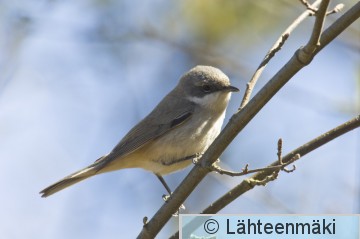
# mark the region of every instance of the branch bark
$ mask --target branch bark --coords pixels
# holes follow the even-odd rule
[[[300,159],[293,156],[300,154],[302,158],[307,154],[327,143],[336,138],[350,131],[360,127],[360,114],[352,119],[337,127],[332,129],[292,151],[282,158],[283,163],[286,163],[294,159],[297,160]],[[228,205],[240,196],[255,187],[255,185],[249,182],[256,181],[261,181],[265,179],[272,174],[274,170],[272,171],[263,171],[256,174],[255,175],[244,180],[234,188],[230,190],[222,196],[201,212],[201,214],[214,214],[218,212]],[[278,160],[267,166],[267,168],[275,167],[279,165],[279,160]],[[199,225],[191,223],[191,227],[195,230]],[[169,238],[172,239],[178,238],[178,232]],[[191,231],[190,229],[185,231]]]
[[[350,131],[360,127],[360,114],[352,119],[337,127],[323,134],[292,151],[282,158],[282,162],[286,163],[292,159],[293,159],[296,154],[300,154],[301,158],[312,151],[336,138]],[[262,180],[271,174],[273,172],[264,171],[258,173],[251,177],[242,181],[241,183],[225,194],[207,208],[200,213],[205,214],[212,214],[216,213],[234,200],[241,195],[253,188],[253,186],[249,184],[249,181],[254,180]],[[271,167],[279,165],[278,159],[267,167]]]
[[[300,48],[293,56],[249,102],[244,108],[233,115],[228,123],[220,134],[205,153],[202,158],[201,165],[195,165],[183,181],[176,189],[168,201],[162,206],[148,223],[144,226],[137,238],[154,238],[166,223],[181,205],[203,178],[209,173],[208,166],[213,164],[219,158],[222,153],[235,137],[263,107],[297,72],[310,63],[315,55],[348,27],[353,22],[360,17],[360,1],[345,13],[336,21],[321,35],[320,44],[309,57],[305,63],[299,60],[298,55],[303,51]]]

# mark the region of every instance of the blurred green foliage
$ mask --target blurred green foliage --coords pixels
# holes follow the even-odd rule
[[[264,0],[260,1],[244,0],[240,1],[236,0],[229,0],[225,1],[221,0],[211,0],[207,1],[197,0],[186,0],[182,2],[182,10],[187,24],[191,27],[192,31],[196,38],[201,39],[206,42],[218,42],[232,35],[241,35],[244,39],[248,36],[242,34],[245,29],[254,29],[262,34],[267,33],[277,27],[279,22],[283,21],[289,11],[289,4],[284,4],[284,1],[280,0],[266,1]],[[301,7],[301,4],[294,4],[294,1],[292,4]]]

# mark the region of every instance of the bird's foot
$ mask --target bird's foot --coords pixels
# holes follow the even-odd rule
[[[182,204],[179,208],[173,215],[175,217],[177,217],[179,214],[180,210],[185,210],[186,208],[184,204]],[[166,202],[170,199],[171,195],[165,195],[165,193],[162,197],[165,202]]]

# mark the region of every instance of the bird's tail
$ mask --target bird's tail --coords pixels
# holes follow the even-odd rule
[[[98,171],[94,165],[90,165],[90,166],[76,172],[51,185],[46,188],[40,192],[40,193],[42,197],[47,197],[61,190],[81,181],[95,175]]]

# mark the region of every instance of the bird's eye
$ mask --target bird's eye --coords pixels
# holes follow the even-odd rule
[[[210,85],[206,85],[206,84],[202,86],[202,90],[205,92],[210,92],[211,88]]]

